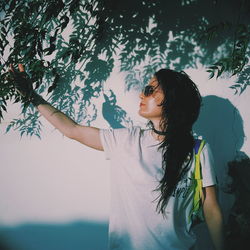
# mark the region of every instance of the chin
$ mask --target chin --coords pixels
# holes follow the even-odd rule
[[[148,118],[147,114],[146,114],[139,110],[138,113],[140,116],[146,119],[148,119]]]

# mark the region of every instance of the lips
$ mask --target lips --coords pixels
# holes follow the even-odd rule
[[[140,107],[145,106],[145,104],[141,103],[140,102]]]

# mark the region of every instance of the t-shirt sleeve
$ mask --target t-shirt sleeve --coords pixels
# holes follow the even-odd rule
[[[100,129],[99,131],[102,145],[104,150],[105,156],[106,159],[108,160],[112,158],[112,154],[119,150],[121,148],[122,148],[125,142],[129,135],[129,129],[127,128],[121,128],[119,129]]]
[[[216,173],[215,175],[214,165],[214,161],[210,146],[208,145],[210,144],[206,143],[201,152],[200,159],[202,171],[203,183],[203,187],[205,187],[215,185],[217,184]]]

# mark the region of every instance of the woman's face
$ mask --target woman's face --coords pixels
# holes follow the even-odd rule
[[[162,90],[155,76],[150,81],[148,85],[153,87],[152,92],[151,90],[152,93],[147,96],[142,92],[140,95],[141,100],[140,104],[139,115],[153,122],[156,121],[160,121],[162,114],[162,108],[161,104],[164,98],[164,95]]]

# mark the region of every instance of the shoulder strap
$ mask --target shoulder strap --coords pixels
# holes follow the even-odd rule
[[[194,145],[195,154],[198,154],[200,147],[202,150],[205,141],[200,139],[195,139],[195,147]]]
[[[204,146],[205,142],[204,140],[195,139],[195,148],[194,146],[195,153],[195,161],[194,176],[194,180],[195,184],[194,188],[193,207],[192,214],[196,214],[195,215],[199,214],[202,202],[204,201],[204,196],[202,188],[202,175],[200,163],[200,154]]]
[[[195,169],[194,171],[195,175],[195,179],[197,180],[201,180],[202,178],[202,176],[200,164],[200,154],[202,150],[205,143],[205,141],[203,140],[196,139],[198,140],[195,140]]]

